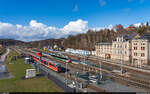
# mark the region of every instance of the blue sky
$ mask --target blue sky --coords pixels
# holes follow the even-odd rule
[[[45,24],[53,26],[62,27],[68,23],[70,21],[80,19],[87,20],[88,22],[88,26],[91,27],[107,26],[110,24],[122,24],[126,26],[135,23],[148,21],[150,18],[150,11],[149,13],[150,7],[150,1],[148,0],[0,0],[0,21],[2,22],[6,22],[14,24],[19,24],[26,25],[28,24],[30,20],[36,20]]]
[[[150,20],[150,0],[0,0],[0,38],[10,38],[10,36],[12,36],[11,38],[27,41],[37,40],[49,38],[56,38],[65,37],[69,34],[85,33],[89,28],[107,27],[111,24],[113,25],[117,24],[121,24],[125,26],[125,27],[129,25],[141,22],[145,22]],[[7,31],[9,33],[4,33]],[[38,38],[37,36],[36,34],[38,34]],[[30,35],[28,34],[31,33]],[[53,36],[56,35],[58,36]]]

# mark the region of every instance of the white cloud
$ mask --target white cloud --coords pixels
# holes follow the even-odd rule
[[[102,7],[107,4],[106,3],[106,2],[107,1],[103,0],[98,1],[100,2],[100,6]]]
[[[78,5],[75,5],[73,11],[76,12],[78,11]]]
[[[144,23],[140,23],[132,24],[136,27],[138,27],[148,24],[146,22]]]
[[[107,29],[104,27],[95,27],[93,28],[90,29],[96,31]]]
[[[134,0],[128,0],[128,2],[132,2]]]
[[[45,25],[45,24],[37,22],[36,20],[31,20],[29,24],[29,26],[23,26],[19,24],[15,25],[7,23],[4,23],[0,22],[0,38],[11,38],[19,40],[28,41],[38,40],[50,38],[57,38],[66,37],[70,34],[76,35],[77,34],[82,33],[86,33],[88,29],[88,21],[84,21],[80,19],[76,21],[72,21],[70,22],[62,28],[59,28]]]
[[[128,0],[129,3],[134,1],[137,2],[142,3],[146,0]]]
[[[130,12],[131,10],[131,8],[125,8],[124,11],[126,12]]]
[[[113,29],[114,30],[115,29],[113,25],[111,24],[107,27],[95,27],[90,29],[96,31],[107,29],[112,30]]]
[[[138,2],[142,3],[146,0],[141,0]]]
[[[141,23],[137,23],[133,25],[136,27],[138,27],[142,25]]]
[[[65,28],[61,29],[67,34],[76,33],[86,33],[86,32],[88,29],[88,22],[86,21],[84,21],[80,19],[75,22],[75,21],[68,22],[70,23],[63,27]]]

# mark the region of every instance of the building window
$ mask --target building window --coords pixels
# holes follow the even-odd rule
[[[145,45],[145,43],[141,43],[141,45]]]
[[[115,49],[116,48],[116,44],[114,44]]]
[[[118,47],[119,49],[119,44]]]
[[[134,50],[137,50],[137,47],[134,47]]]
[[[122,48],[122,45],[120,45],[120,48]]]
[[[137,53],[134,53],[134,56],[137,56]]]
[[[127,48],[127,45],[125,43],[125,48]]]
[[[125,53],[126,55],[126,50]]]
[[[143,53],[141,53],[141,57],[144,57],[146,55]]]
[[[122,51],[120,51],[120,54],[122,54]]]
[[[137,43],[134,43],[134,45],[137,45]]]
[[[141,47],[141,50],[145,50],[145,47]]]

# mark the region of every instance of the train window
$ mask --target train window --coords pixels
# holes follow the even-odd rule
[[[59,65],[58,63],[57,67],[61,67],[60,63]]]
[[[49,64],[49,65],[55,67],[55,65],[50,63]]]
[[[45,61],[42,62],[47,65],[49,64]]]

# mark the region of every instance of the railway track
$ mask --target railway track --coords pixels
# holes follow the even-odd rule
[[[127,77],[119,74],[113,73],[107,70],[103,69],[102,70],[102,72],[108,73],[112,75],[112,77],[114,77],[117,82],[118,80],[122,82],[127,82],[124,84],[135,86],[139,88],[143,88],[148,90],[149,88],[150,90],[150,81],[139,80],[139,79],[132,77]],[[86,68],[87,68],[92,71],[97,72],[101,71],[100,69],[92,66],[86,66],[85,64]],[[76,65],[74,64],[69,66],[72,67],[77,68],[79,69],[79,66],[81,70],[82,68],[83,70],[82,66],[83,68],[83,65],[79,65],[76,67]],[[59,62],[62,62],[60,61],[56,60]]]
[[[111,73],[111,72],[104,69],[102,69],[102,72],[108,73],[112,75],[112,77],[113,77],[118,80],[124,81],[129,84],[134,86],[138,86],[136,87],[147,89],[147,90],[150,89],[150,83],[148,82],[139,80],[131,77],[127,77],[119,74],[113,73]],[[100,71],[100,69],[99,68],[91,67],[93,66],[88,66],[87,67],[91,69],[89,70],[95,71],[93,72]]]
[[[93,85],[88,85],[87,89],[88,88],[92,89],[98,92],[109,92],[101,88],[97,87]],[[67,76],[68,79],[74,81],[76,81],[80,83],[83,82],[81,83],[86,83],[82,80],[76,79],[76,77],[71,77]],[[61,76],[66,77],[66,75],[64,74],[60,74]]]
[[[107,70],[103,69],[102,68],[102,72],[108,73],[112,75],[113,78],[112,79],[119,82],[122,82],[127,85],[139,87],[137,88],[143,88],[147,90],[150,89],[150,82],[141,80],[131,77],[127,77],[119,74],[113,73]],[[91,66],[88,66],[84,65],[84,67],[92,71],[97,72],[101,71],[99,68]],[[68,63],[68,65],[73,68],[83,69],[83,65],[79,65],[77,66],[74,64],[69,65]],[[53,59],[54,58],[49,58],[54,60],[61,63],[65,63],[62,61]]]
[[[93,85],[88,85],[88,89],[89,88],[98,92],[109,92],[101,88],[99,88]],[[68,79],[79,82],[86,83],[82,80],[76,79],[73,77],[69,77],[67,74],[68,77],[66,78],[70,78]],[[60,62],[65,64],[64,61],[58,60],[56,60],[51,57],[47,57],[47,58],[55,61]],[[58,74],[64,77],[65,77],[67,76],[63,73],[60,73]]]
[[[89,57],[88,60],[92,61],[93,62],[98,63],[98,61],[100,61],[104,64],[112,66],[118,68],[120,68],[120,65],[112,63],[109,62],[111,61],[103,60],[96,58]],[[128,70],[126,71],[137,73],[137,72],[142,74],[149,75],[150,75],[150,72],[141,71],[139,70],[133,69],[123,66],[124,70]],[[65,54],[65,55],[70,56],[77,59],[79,58],[83,60],[84,58],[84,56],[80,55],[74,55],[66,53]],[[52,53],[54,53],[53,51]],[[50,50],[50,52],[51,52],[51,51]]]

